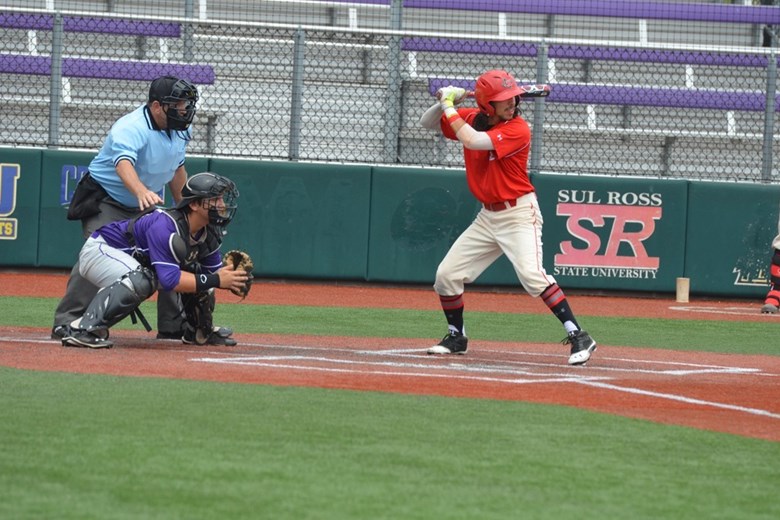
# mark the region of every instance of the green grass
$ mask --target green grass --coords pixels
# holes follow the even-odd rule
[[[511,402],[394,395],[376,393],[31,372],[0,368],[4,388],[0,396],[0,434],[4,447],[0,461],[0,518],[197,518],[342,519],[391,518],[403,519],[612,518],[777,518],[780,502],[774,499],[780,480],[780,444],[555,407]]]
[[[232,326],[240,332],[251,333],[300,334],[370,337],[435,338],[444,333],[446,326],[441,311],[434,309],[427,311],[396,309],[278,306],[264,306],[244,304],[226,304],[217,306],[215,321],[220,324]],[[603,345],[631,346],[678,350],[693,350],[730,353],[780,355],[780,350],[775,348],[778,324],[773,321],[757,322],[681,320],[582,315],[578,316],[582,325]],[[547,314],[520,314],[477,312],[467,312],[466,320],[469,334],[475,343],[482,340],[542,342],[551,343],[563,338],[563,330],[557,319]],[[50,298],[18,298],[0,297],[0,326],[50,326],[57,300]],[[154,327],[156,312],[154,301],[141,305],[145,315]],[[117,328],[139,327],[126,319]]]
[[[193,519],[200,518],[341,519],[688,518],[780,518],[780,501],[775,499],[780,483],[780,443],[647,422],[563,407],[514,402],[141,378],[49,373],[0,368],[0,518]],[[440,310],[427,311],[237,305],[218,305],[217,323],[233,325],[242,333],[298,333],[328,335],[432,338],[445,328]],[[776,355],[777,324],[683,320],[660,320],[580,315],[581,321],[602,344]],[[487,340],[554,342],[563,334],[553,316],[471,312],[467,317],[471,336]],[[49,327],[57,299],[0,297],[0,326]],[[149,301],[142,308],[153,323],[155,306]]]

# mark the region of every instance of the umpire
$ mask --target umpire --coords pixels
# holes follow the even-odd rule
[[[190,126],[195,115],[198,98],[197,88],[186,80],[171,76],[163,76],[151,82],[147,103],[114,122],[100,151],[90,163],[88,171],[77,186],[68,213],[68,220],[81,220],[84,239],[102,226],[112,222],[131,218],[146,210],[164,202],[160,194],[167,183],[176,203],[181,199],[181,191],[187,179],[185,167],[185,150],[191,138]],[[68,324],[82,315],[99,289],[80,275],[78,261],[71,272],[66,291],[55,312],[52,339],[61,339],[68,334]],[[178,294],[161,290],[158,296],[158,337],[181,337],[183,319]]]

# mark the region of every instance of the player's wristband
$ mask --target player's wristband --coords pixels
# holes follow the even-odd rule
[[[447,121],[451,124],[461,118],[458,112],[453,108],[449,108],[444,112],[447,118]]]
[[[220,279],[218,273],[208,274],[200,273],[202,274],[196,274],[196,292],[199,293],[204,292],[210,289],[219,287],[220,283]]]

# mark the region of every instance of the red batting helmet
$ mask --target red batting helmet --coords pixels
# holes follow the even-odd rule
[[[481,75],[476,82],[475,95],[476,101],[480,109],[489,116],[495,115],[495,108],[489,103],[492,101],[504,101],[511,98],[520,96],[521,91],[512,75],[503,70],[490,70]]]

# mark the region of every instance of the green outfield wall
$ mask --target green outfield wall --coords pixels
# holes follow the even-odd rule
[[[210,170],[231,177],[240,188],[239,211],[225,239],[225,247],[247,249],[256,260],[258,277],[324,279],[406,283],[433,283],[436,267],[458,235],[481,209],[468,190],[463,170],[215,159],[191,156],[186,162],[189,174]],[[674,293],[676,277],[689,277],[692,294],[761,298],[767,292],[771,241],[777,233],[780,186],[695,181],[540,174],[533,176],[544,218],[545,267],[565,289]],[[78,180],[85,171],[94,153],[32,149],[0,149],[0,266],[70,268],[83,241],[80,224],[66,220],[66,208]],[[518,285],[511,265],[503,257],[475,282],[481,285]]]

